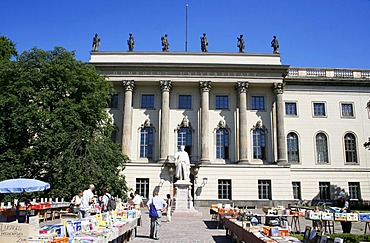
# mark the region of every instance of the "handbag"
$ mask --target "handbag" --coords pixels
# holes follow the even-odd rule
[[[155,218],[159,216],[158,215],[156,208],[152,202],[150,205],[149,213],[149,217],[151,218]]]

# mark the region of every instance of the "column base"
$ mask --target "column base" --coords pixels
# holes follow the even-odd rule
[[[243,160],[239,160],[238,163],[239,164],[250,164],[248,160],[246,159],[241,159]]]
[[[210,160],[208,159],[202,159],[200,160],[201,164],[210,164]]]
[[[280,166],[288,166],[292,165],[285,160],[279,160],[278,162],[277,160],[277,165]]]

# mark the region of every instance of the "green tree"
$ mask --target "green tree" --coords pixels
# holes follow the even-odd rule
[[[101,76],[92,65],[75,60],[74,52],[69,52],[58,46],[54,50],[46,51],[34,48],[21,54],[16,61],[12,61],[0,66],[0,180],[20,177],[35,178],[51,183],[51,190],[45,193],[50,197],[69,197],[80,189],[86,188],[92,182],[98,187],[105,185],[110,188],[111,194],[121,196],[125,195],[127,189],[125,179],[122,173],[126,159],[121,152],[120,146],[112,141],[110,137],[114,128],[106,111],[107,101],[113,91],[112,85]]]
[[[18,54],[15,45],[15,43],[11,41],[11,40],[4,36],[0,36],[0,61],[3,60],[10,60],[11,58],[12,57],[16,57]]]

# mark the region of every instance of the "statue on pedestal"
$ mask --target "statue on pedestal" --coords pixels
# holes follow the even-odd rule
[[[203,37],[201,37],[201,51],[204,52],[208,52],[207,48],[208,46],[208,41],[205,33],[203,33]]]
[[[134,40],[134,38],[131,32],[129,35],[129,39],[127,41],[129,51],[128,49],[128,51],[132,52],[134,48],[134,43],[135,45]]]
[[[188,154],[185,150],[185,146],[182,146],[181,145],[179,153],[178,151],[175,157],[176,159],[175,166],[176,164],[176,172],[175,176],[180,180],[190,181],[190,162]]]
[[[93,51],[95,52],[98,51],[98,47],[100,46],[100,38],[98,38],[98,34],[96,33],[93,39],[92,50]]]
[[[278,47],[279,49],[279,44],[277,39],[276,36],[273,36],[273,40],[271,42],[271,47],[273,47],[273,53],[275,54],[279,54]]]
[[[164,52],[168,52],[169,50],[170,43],[169,45],[167,35],[166,33],[162,38],[161,36],[162,46],[162,51]]]

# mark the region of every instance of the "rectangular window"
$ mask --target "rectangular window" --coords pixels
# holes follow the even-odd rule
[[[353,104],[351,103],[342,103],[341,105],[341,109],[342,117],[350,118],[354,117]]]
[[[216,158],[219,159],[229,159],[229,134],[227,130],[224,128],[220,128],[222,129],[217,130],[216,135]]]
[[[330,182],[319,182],[319,188],[320,200],[330,200]]]
[[[152,128],[143,128],[142,130],[141,128],[140,141],[140,157],[143,158],[152,158],[153,156],[153,141],[154,137],[153,130]]]
[[[354,199],[359,200],[361,199],[360,187],[360,183],[358,182],[348,182],[349,191],[350,199]]]
[[[294,102],[286,102],[285,105],[286,115],[289,116],[297,116],[297,104]]]
[[[143,94],[142,97],[141,108],[147,108],[152,109],[150,108],[155,108],[154,99],[154,95],[152,94]]]
[[[178,108],[181,109],[191,109],[192,107],[192,96],[190,95],[179,95],[179,103]]]
[[[325,105],[325,103],[313,103],[314,112],[314,116],[317,117],[322,117],[326,116]]]
[[[293,192],[293,198],[296,199],[301,200],[301,183],[299,182],[292,182]]]
[[[228,101],[228,96],[221,96],[217,95],[216,98],[216,109],[227,109],[229,108]]]
[[[227,199],[231,200],[232,199],[231,188],[231,180],[227,179],[219,179],[218,182],[218,199]]]
[[[112,93],[111,98],[108,103],[109,103],[108,106],[109,104],[109,108],[117,109],[118,108],[119,100],[119,95],[117,94],[113,94]]]
[[[264,97],[262,96],[252,96],[252,110],[265,110],[265,106]]]
[[[259,199],[267,199],[272,200],[271,189],[271,180],[258,180],[258,195]]]
[[[141,196],[144,198],[149,198],[149,178],[136,178],[136,190],[139,194]]]

